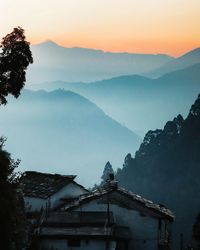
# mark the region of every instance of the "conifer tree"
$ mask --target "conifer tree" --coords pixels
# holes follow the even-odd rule
[[[101,185],[105,184],[106,182],[109,178],[109,174],[114,173],[112,166],[109,161],[108,161],[105,166],[103,172],[102,176],[101,177],[102,180]]]

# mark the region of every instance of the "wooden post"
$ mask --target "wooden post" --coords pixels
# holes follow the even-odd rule
[[[109,227],[110,221],[110,208],[109,199],[109,195],[107,192],[107,223]]]

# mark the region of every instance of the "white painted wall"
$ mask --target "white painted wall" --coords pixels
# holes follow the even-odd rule
[[[77,183],[71,182],[73,183],[69,183],[68,185],[64,187],[56,193],[50,197],[50,200],[51,208],[54,208],[60,204],[60,199],[63,198],[74,198],[78,197],[83,194],[88,193],[85,189],[76,184]]]
[[[24,197],[26,211],[29,212],[40,211],[43,206],[44,208],[47,201],[46,199],[37,198],[33,197],[26,197],[28,196]]]
[[[115,219],[117,223],[121,226],[126,226],[130,228],[131,232],[132,239],[129,244],[129,249],[134,250],[154,250],[158,249],[157,241],[158,231],[158,220],[150,217],[147,217],[141,216],[140,212],[120,207],[117,205],[110,204],[110,211],[112,211]],[[86,204],[83,204],[80,209],[80,207],[73,210],[80,211],[107,211],[107,204],[99,204],[97,199]]]
[[[39,250],[104,250],[105,248],[105,241],[101,240],[93,240],[93,239],[88,241],[84,240],[81,240],[81,242],[80,247],[72,247],[68,246],[67,240],[62,240],[58,239],[60,240],[40,240]],[[115,246],[116,246],[115,242],[112,242],[111,240],[108,250],[115,250]]]
[[[75,198],[83,194],[87,193],[87,191],[83,188],[76,184],[77,183],[71,182],[73,183],[70,183],[61,189],[56,193],[50,197],[46,199],[37,198],[33,197],[29,197],[25,196],[24,199],[25,201],[26,211],[32,212],[36,211],[40,211],[42,207],[45,208],[47,203],[48,205],[50,201],[50,206],[51,208],[55,208],[57,206],[61,203],[61,198]]]

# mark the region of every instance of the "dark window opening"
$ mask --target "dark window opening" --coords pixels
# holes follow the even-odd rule
[[[86,245],[90,244],[89,243],[89,240],[87,238],[85,241]]]
[[[80,239],[69,239],[68,242],[68,246],[73,247],[80,247]]]

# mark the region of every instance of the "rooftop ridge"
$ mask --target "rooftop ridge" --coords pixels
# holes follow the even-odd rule
[[[25,171],[22,175],[20,180],[22,187],[23,192],[25,196],[34,197],[45,199],[51,196],[69,184],[74,182],[75,184],[74,178],[75,180],[76,175],[63,175],[57,174],[45,173],[34,171]]]
[[[26,176],[28,173],[28,175],[32,174],[35,175],[33,174],[38,175],[42,175],[52,177],[68,178],[75,180],[74,179],[78,176],[76,175],[65,175],[54,173],[49,173],[34,171],[26,171],[22,174]]]
[[[124,195],[128,198],[140,205],[156,213],[156,212],[163,216],[167,217],[167,218],[172,221],[176,218],[175,217],[171,210],[165,207],[164,205],[155,203],[150,200],[147,199],[142,197],[139,195],[125,189],[121,187],[117,187],[119,188],[109,188],[111,189],[105,188],[100,188],[91,193],[80,196],[78,200],[76,200],[73,202],[64,207],[64,210],[70,210],[81,205],[82,204],[86,203],[92,200],[103,196],[109,193],[116,192],[121,193],[119,194]]]

